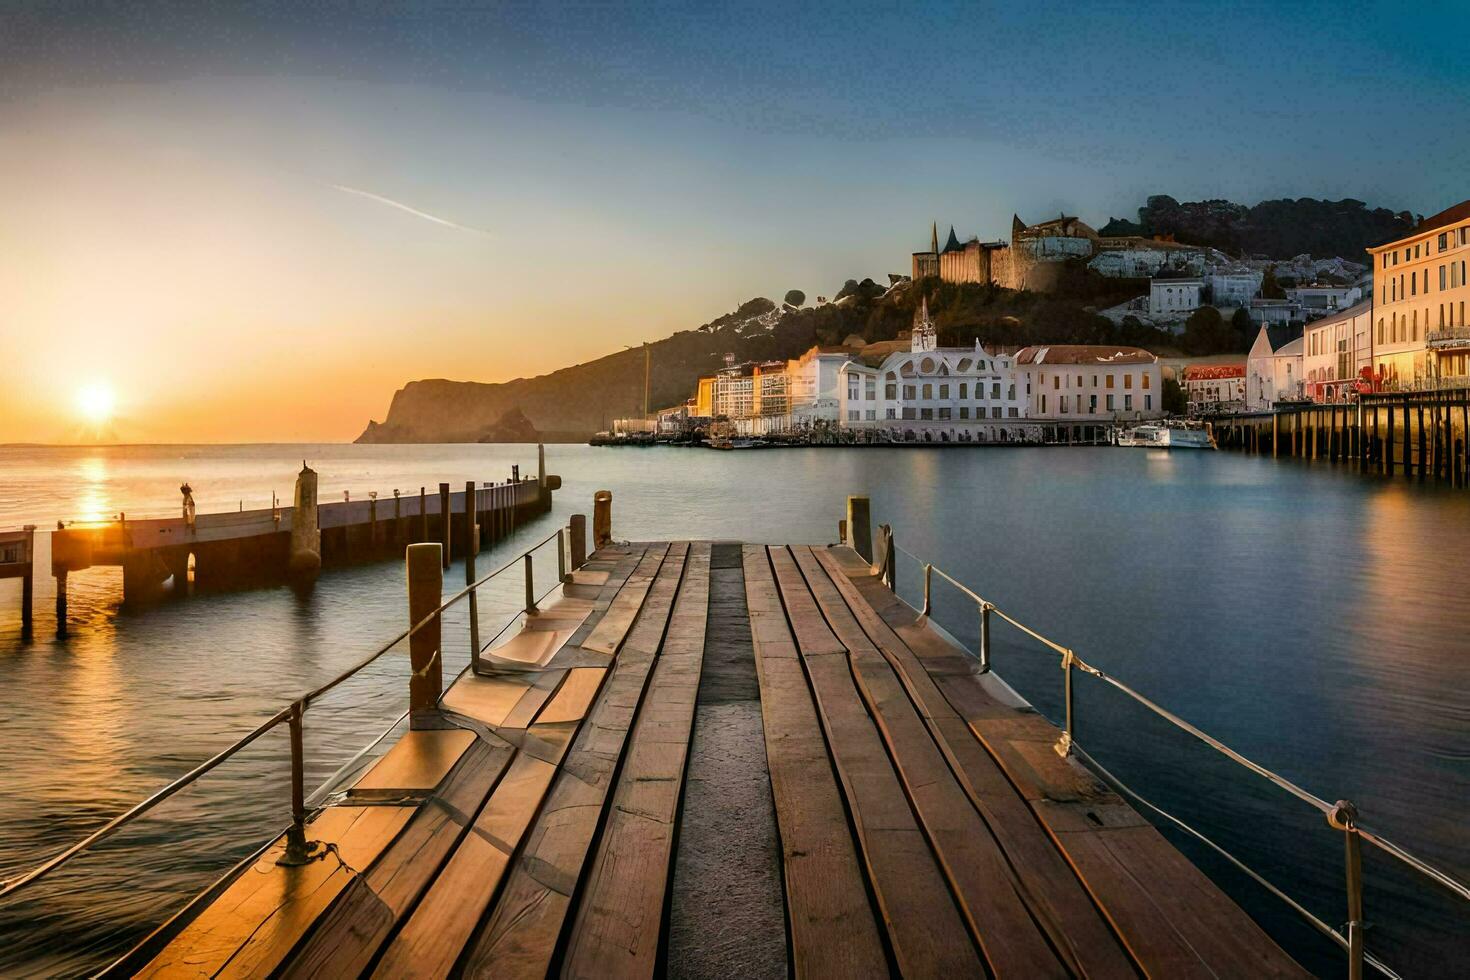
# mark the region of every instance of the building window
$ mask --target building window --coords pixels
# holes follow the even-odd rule
[[[1443,232],[1438,235],[1438,251],[1442,252],[1446,250],[1448,246],[1447,244],[1448,234],[1447,232]]]
[[[1054,375],[1053,379],[1054,385],[1053,383],[1054,390],[1058,390],[1060,386],[1060,378],[1061,377]]]
[[[1105,386],[1108,390],[1114,388],[1114,375],[1108,374],[1106,377],[1106,382]]]
[[[1144,397],[1144,408],[1147,412],[1152,409],[1151,394],[1145,394]]]
[[[904,407],[902,411],[902,417],[906,420],[913,420],[916,416],[916,410],[912,407]]]
[[[962,400],[968,398],[968,384],[963,382],[959,384],[959,398]]]
[[[896,410],[891,407],[885,410],[885,418],[890,420],[896,418]]]
[[[865,400],[876,400],[876,381],[872,380],[866,380],[864,386],[864,396]]]
[[[916,389],[914,385],[903,385],[903,396],[906,401],[911,401],[916,399]]]
[[[1045,414],[1047,410],[1046,406],[1047,402],[1046,403],[1047,396],[1043,393],[1040,397],[1040,413]]]
[[[941,383],[939,386],[939,398],[946,401],[949,397],[949,385],[945,383]]]
[[[928,407],[920,408],[920,418],[924,420],[933,420],[933,409]]]
[[[1088,414],[1095,414],[1097,407],[1097,395],[1093,394],[1089,398]]]
[[[932,394],[933,386],[929,383],[924,383],[922,386],[922,400],[932,400]]]
[[[969,418],[969,407],[962,404],[959,408],[959,418],[963,420]]]
[[[1146,372],[1142,375],[1141,386],[1142,390],[1149,390],[1151,387],[1151,376]]]
[[[1133,396],[1130,394],[1124,396],[1124,407],[1125,411],[1131,411],[1133,407]]]
[[[951,409],[946,406],[938,407],[938,413],[937,417],[942,420],[947,420],[951,418]]]
[[[885,383],[885,398],[889,400],[896,400],[897,396],[898,386],[894,383]]]
[[[867,409],[865,412],[865,418],[868,420],[876,420],[876,409]]]
[[[1013,418],[1018,418],[1019,416],[1018,408],[1014,407],[1008,408],[1008,417]],[[993,411],[993,417],[998,418],[1000,417],[1000,409],[996,407]]]
[[[1132,374],[1125,374],[1123,377],[1123,388],[1126,390],[1132,388]]]
[[[992,386],[991,397],[995,399],[1000,399],[1000,383],[993,383]],[[1014,397],[1014,385],[1012,385],[1012,390],[1011,397]]]
[[[858,410],[853,409],[848,411],[848,421],[858,421],[859,417],[859,413]]]
[[[1112,412],[1115,410],[1115,396],[1109,393],[1106,397],[1106,407],[1107,411]]]

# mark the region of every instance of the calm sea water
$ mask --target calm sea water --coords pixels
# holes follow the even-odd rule
[[[482,573],[589,506],[593,490],[613,490],[616,535],[636,539],[687,537],[822,543],[834,540],[846,493],[866,493],[903,548],[938,564],[1008,611],[1254,759],[1327,799],[1353,799],[1365,823],[1463,878],[1470,878],[1470,608],[1461,593],[1470,563],[1470,493],[1372,479],[1324,466],[1219,454],[1106,449],[821,449],[742,453],[548,446],[548,465],[565,479],[552,513],[479,559]],[[406,622],[401,566],[390,562],[327,573],[305,599],[281,589],[196,597],[138,611],[120,609],[120,572],[101,569],[71,576],[71,638],[55,640],[50,576],[38,578],[34,637],[21,637],[18,582],[0,582],[0,873],[9,876],[57,850],[229,743],[292,698],[367,654]],[[285,733],[270,736],[42,886],[0,903],[0,975],[74,974],[109,961],[289,819]],[[505,478],[512,462],[534,467],[534,448],[522,446],[292,446],[0,449],[0,527],[69,519],[176,514],[180,482],[191,482],[201,511],[268,506],[273,491],[286,499],[304,456],[321,475],[322,497]],[[1219,841],[1335,926],[1345,921],[1341,841],[1317,815],[1086,677],[1077,679],[1077,739],[1127,784]],[[1470,916],[1374,853],[1367,854],[1369,945],[1412,976],[1455,973],[1469,957]],[[324,782],[406,707],[406,657],[391,655],[307,714],[308,781]],[[1307,964],[1335,973],[1341,961],[1258,887],[1186,841],[1182,844]],[[1054,719],[1060,711],[1061,672],[1053,654],[998,627],[993,655],[998,672]],[[977,632],[974,612],[957,593],[935,584],[936,618],[968,643]],[[515,613],[520,583],[508,580],[483,599],[481,620],[497,626]],[[900,590],[917,602],[917,567],[904,560]],[[449,620],[446,648],[464,636],[461,618]],[[459,564],[446,577],[446,591],[464,581]]]

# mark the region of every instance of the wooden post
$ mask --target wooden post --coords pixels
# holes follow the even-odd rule
[[[865,496],[847,496],[847,526],[849,543],[859,556],[872,565],[873,556],[870,514],[870,499]]]
[[[430,540],[426,501],[426,488],[421,486],[419,507],[420,523],[420,527],[419,542],[427,542]]]
[[[523,556],[525,587],[525,605],[524,610],[527,615],[534,615],[539,612],[536,602],[534,579],[533,555],[528,552]]]
[[[1418,459],[1417,464],[1417,477],[1422,482],[1425,476],[1425,469],[1427,460],[1424,406],[1420,404],[1417,408],[1418,423],[1417,442]]]
[[[599,490],[594,495],[593,534],[593,550],[599,550],[612,542],[612,492],[607,490]]]
[[[581,568],[586,562],[586,515],[575,514],[570,517],[569,525],[571,541],[570,546],[571,567],[573,571]]]
[[[465,564],[466,586],[473,586],[476,578],[476,564],[475,559],[478,547],[477,515],[475,505],[476,494],[474,481],[468,481],[466,485],[465,533],[468,544],[465,553]],[[471,661],[477,663],[480,648],[477,597],[476,590],[472,589],[467,597],[469,622]]]
[[[440,507],[440,526],[442,550],[442,568],[446,570],[451,566],[452,544],[452,524],[450,484],[442,481],[439,485]]]
[[[1386,430],[1380,456],[1379,470],[1392,477],[1394,472],[1395,442],[1395,416],[1393,403],[1389,402],[1386,406],[1387,413]],[[1376,433],[1376,417],[1375,419],[1375,437]]]
[[[991,644],[990,613],[993,607],[989,602],[981,602],[981,613],[979,651],[979,673],[988,673],[991,668]]]
[[[435,712],[442,689],[442,666],[440,654],[442,635],[442,616],[435,612],[441,603],[443,581],[440,544],[427,542],[410,545],[406,550],[406,569],[409,604],[410,628],[431,616],[432,620],[410,637],[410,665],[413,672],[410,681],[410,716],[412,728],[427,727],[425,713]]]
[[[557,529],[556,541],[558,564],[558,581],[564,585],[570,582],[570,575],[568,571],[567,550],[567,534],[565,529]]]
[[[291,761],[291,795],[292,825],[287,829],[285,850],[275,863],[280,866],[293,867],[309,864],[323,856],[325,852],[325,845],[319,841],[308,841],[305,835],[305,824],[306,814],[304,780],[303,703],[299,700],[292,703],[288,720]]]
[[[67,577],[68,573],[66,569],[55,572],[56,586],[55,606],[58,637],[65,637],[67,633]]]
[[[1277,458],[1278,454],[1280,426],[1279,425],[1279,413],[1273,413],[1271,421],[1272,433],[1272,437],[1271,454],[1273,458]],[[1067,675],[1070,679],[1070,670]]]

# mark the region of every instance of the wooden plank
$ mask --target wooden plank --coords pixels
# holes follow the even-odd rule
[[[652,549],[667,556],[617,657],[588,719],[579,730],[504,885],[504,889],[462,963],[463,977],[545,977],[584,865],[671,612],[689,546],[683,544]]]
[[[768,765],[782,848],[793,973],[797,978],[856,977],[888,977],[888,966],[842,800],[815,709],[763,546],[743,547],[744,576],[760,693]]]
[[[849,650],[853,674],[859,691],[869,709],[960,908],[993,973],[1003,976],[1066,976],[1067,972],[1031,916],[1021,882],[986,824],[952,773],[946,760],[888,662],[858,624],[842,597],[808,547],[790,549],[811,593],[840,642]]]
[[[1091,977],[1133,976],[1131,962],[1080,882],[1000,768],[944,696],[934,680],[852,580],[832,549],[816,548],[811,554],[826,572],[864,632],[893,667],[974,806],[978,810],[1021,881],[1033,915],[1073,971]],[[868,565],[859,561],[853,563],[862,579],[870,579]],[[876,589],[876,599],[898,601],[890,590]],[[833,619],[840,636],[845,630],[845,620]]]
[[[628,635],[648,595],[656,575],[667,551],[665,546],[657,546],[649,549],[635,571],[629,578],[586,641],[581,644],[586,649],[605,654],[614,654]]]
[[[253,867],[246,871],[137,974],[144,977],[184,975],[261,976],[273,970],[355,875],[354,868],[367,867],[398,834],[414,813],[413,807],[328,807],[308,825],[308,837],[337,845],[335,854],[299,867],[282,867],[275,863],[284,851],[284,837],[271,847]]]
[[[528,727],[554,694],[566,676],[566,670],[548,670],[535,675],[530,687],[506,716],[497,732],[518,744],[520,739],[515,733]]]
[[[439,875],[379,961],[373,975],[377,977],[443,977],[449,975],[466,942],[493,899],[518,844],[541,803],[556,769],[554,764],[520,753]]]
[[[948,670],[931,676],[946,699],[961,716],[1022,797],[1138,965],[1150,976],[1307,975],[1253,920],[1155,830],[1126,815],[1132,808],[1075,759],[1058,756],[1052,748],[1060,732],[1032,709],[1020,710],[1002,702],[985,680]],[[958,652],[899,601],[878,602],[872,604],[928,669],[930,663],[943,663]],[[855,575],[851,576],[865,596],[877,596],[882,587]]]
[[[456,681],[440,700],[443,708],[476,720],[492,728],[499,728],[531,687],[536,674],[511,672],[504,674],[480,676],[467,674]]]
[[[350,798],[396,798],[413,794],[426,794],[439,785],[476,738],[473,732],[456,728],[450,729],[408,731],[347,791]]]
[[[412,908],[458,843],[510,761],[514,750],[506,743],[494,744],[481,740],[470,748],[442,786],[413,815],[409,823],[379,859],[351,882],[288,963],[283,975],[295,978],[356,976],[364,972],[393,928]]]
[[[662,921],[678,812],[701,672],[709,601],[710,544],[691,546],[683,581],[634,729],[588,881],[580,899],[561,975],[571,977],[649,977],[654,974],[659,954]]]
[[[846,652],[827,627],[790,553],[784,548],[770,548],[770,559],[812,689],[829,747],[848,800],[849,809],[900,972],[911,976],[978,975],[984,968],[932,851],[910,805],[882,740],[857,691]],[[813,637],[817,647],[809,651],[802,638]]]

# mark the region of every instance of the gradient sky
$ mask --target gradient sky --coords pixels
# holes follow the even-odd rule
[[[1349,197],[1428,214],[1470,196],[1469,4],[1131,3],[797,7],[793,4],[694,6],[499,5],[294,2],[255,4],[12,1],[0,7],[0,441],[67,441],[83,435],[73,405],[78,387],[110,383],[119,397],[115,437],[128,441],[351,440],[411,378],[496,381],[550,370],[713,319],[753,295],[832,294],[845,278],[904,272],[934,218],[967,234],[1003,237],[1013,210],[1032,221],[1064,210],[1095,222],[1133,213],[1149,192],[1181,198]]]

